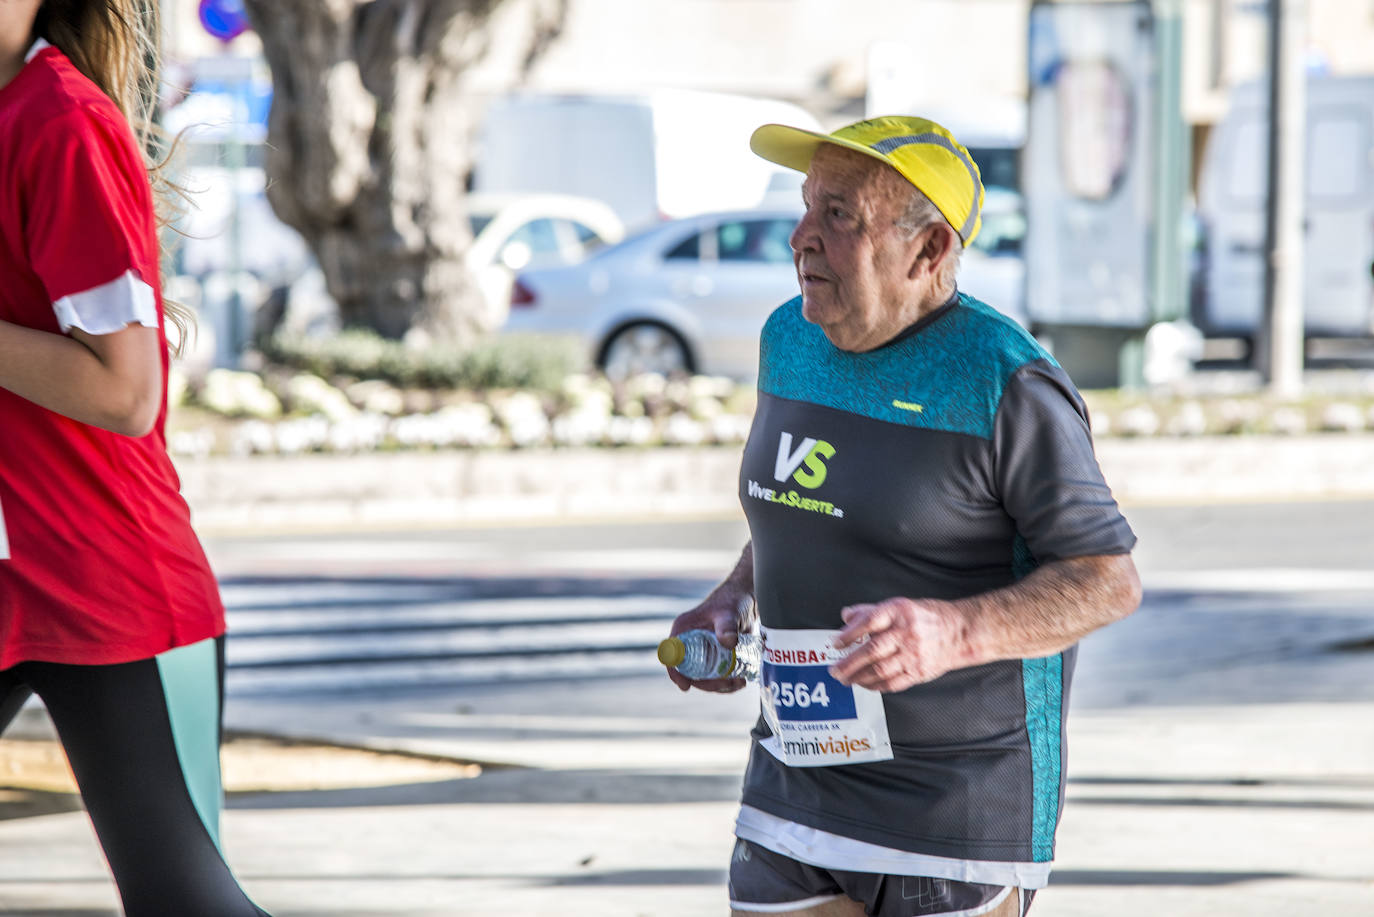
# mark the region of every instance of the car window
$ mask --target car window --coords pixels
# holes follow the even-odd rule
[[[559,246],[556,226],[550,218],[539,218],[523,224],[512,233],[506,244],[521,242],[528,246],[532,252],[537,254],[557,251]]]
[[[481,233],[486,226],[490,224],[493,216],[486,214],[475,214],[469,213],[468,217],[472,235],[475,237]]]
[[[563,239],[565,259],[568,263],[575,263],[587,257],[608,244],[606,239],[593,229],[577,220],[565,219],[560,221],[560,231]]]
[[[796,220],[776,219],[766,222],[757,243],[757,249],[761,260],[771,263],[782,263],[791,264],[793,260],[793,253],[790,242],[790,238],[796,226]]]
[[[1009,255],[1019,254],[1026,231],[1026,220],[1024,215],[1019,209],[994,212],[984,211],[982,219],[982,227],[970,246],[974,249],[990,255],[996,254]]]
[[[720,225],[716,230],[718,258],[723,261],[742,260],[751,260],[748,243],[750,234],[749,230],[750,224],[743,222],[728,222]]]
[[[695,260],[699,258],[700,252],[700,234],[694,233],[669,250],[664,258],[679,260]]]
[[[978,167],[982,182],[986,188],[996,186],[1014,190],[1020,187],[1019,156],[1019,149],[1014,147],[984,147],[968,146],[968,153]]]
[[[595,231],[589,227],[581,223],[574,220],[567,221],[571,226],[576,234],[579,243],[587,247],[603,244],[605,240]]]
[[[795,224],[785,220],[749,220],[723,223],[717,229],[718,258],[722,261],[744,261],[768,263],[792,263],[792,254],[788,240]]]

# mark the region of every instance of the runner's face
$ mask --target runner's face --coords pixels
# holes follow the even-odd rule
[[[884,344],[919,317],[919,291],[912,288],[912,269],[923,233],[912,239],[895,225],[910,195],[909,186],[895,171],[872,158],[826,143],[815,153],[802,190],[806,211],[790,238],[803,299],[803,317],[820,326],[833,345],[846,351],[866,351]]]

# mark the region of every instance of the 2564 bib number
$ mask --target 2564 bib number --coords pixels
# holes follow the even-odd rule
[[[806,709],[814,705],[824,708],[830,707],[830,699],[825,680],[821,680],[809,685],[805,682],[774,682],[765,686],[772,704],[782,707]]]

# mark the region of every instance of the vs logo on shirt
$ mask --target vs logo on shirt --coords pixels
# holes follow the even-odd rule
[[[797,446],[793,448],[794,436],[790,433],[782,431],[775,466],[774,477],[779,482],[785,482],[791,477],[798,485],[811,489],[818,488],[824,482],[828,470],[824,461],[834,457],[836,450],[830,443],[810,437],[803,438]]]

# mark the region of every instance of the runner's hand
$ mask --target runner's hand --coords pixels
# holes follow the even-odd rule
[[[670,631],[670,637],[694,629],[712,630],[721,645],[732,649],[737,643],[740,624],[740,608],[750,601],[748,596],[741,596],[722,589],[714,592],[699,605],[676,618]],[[730,693],[742,689],[746,684],[746,679],[740,678],[692,680],[683,675],[674,668],[667,667],[668,677],[684,692],[694,687],[700,690],[722,693]]]
[[[886,693],[901,691],[914,685],[930,681],[963,664],[960,635],[963,630],[963,617],[951,603],[928,599],[917,601],[904,598],[893,598],[878,603],[849,606],[840,612],[846,625],[834,639],[836,649],[853,648],[851,652],[831,668],[831,672],[841,683],[859,686]]]

